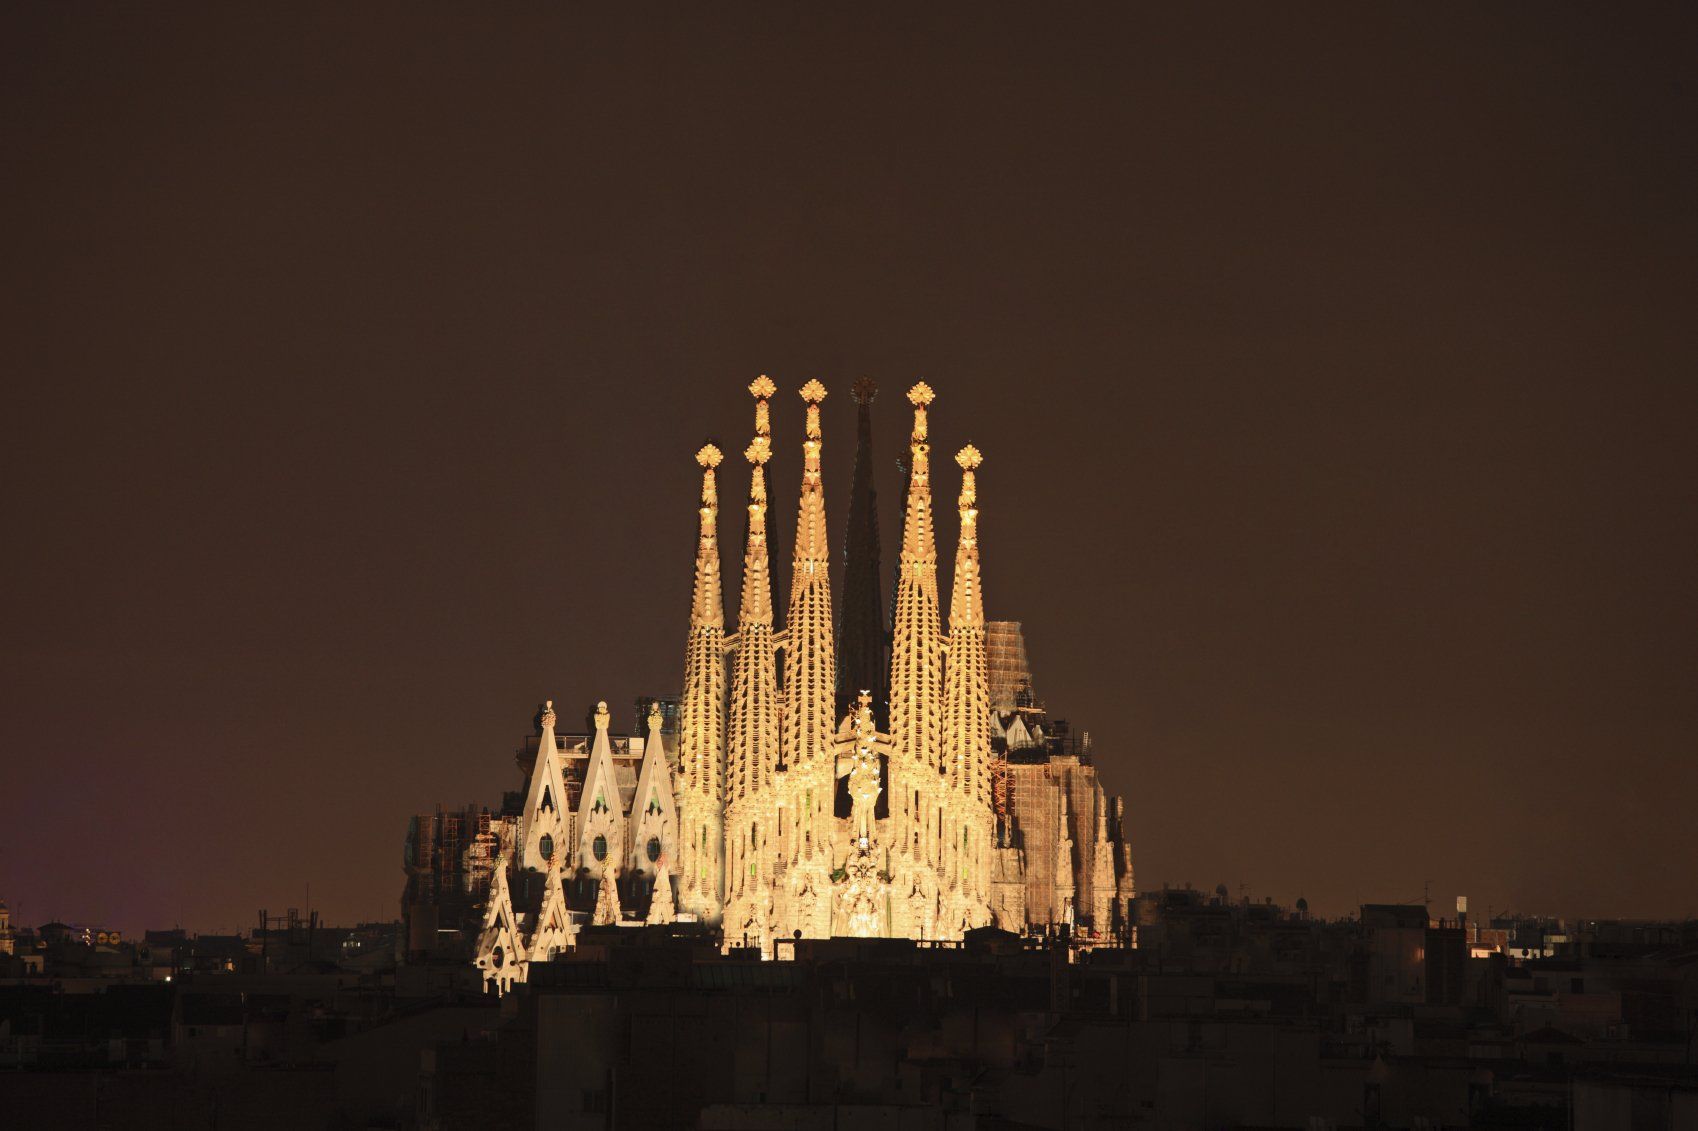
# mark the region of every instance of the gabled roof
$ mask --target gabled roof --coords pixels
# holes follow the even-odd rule
[[[621,814],[622,801],[618,770],[614,762],[607,727],[608,716],[605,701],[598,703],[595,735],[587,762],[579,809],[580,815],[588,815],[599,802],[617,814]]]
[[[662,717],[655,711],[649,717],[650,731],[649,740],[645,744],[641,770],[629,810],[633,820],[639,820],[652,802],[657,803],[661,813],[670,819],[674,814],[673,785],[660,729]]]
[[[531,774],[523,815],[527,827],[521,860],[521,865],[532,865],[532,845],[534,838],[530,836],[531,825],[536,824],[539,811],[549,809],[562,827],[567,799],[563,769],[563,757],[558,748],[554,727],[556,717],[551,700],[546,703],[540,719],[541,729],[535,762]]]

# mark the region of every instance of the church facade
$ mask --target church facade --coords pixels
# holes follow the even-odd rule
[[[844,562],[844,605],[834,611],[825,491],[821,470],[823,384],[804,384],[803,466],[784,620],[778,624],[767,527],[773,383],[763,376],[748,386],[755,403],[752,438],[742,454],[748,475],[747,518],[733,619],[728,619],[720,568],[720,476],[725,454],[710,444],[695,455],[702,475],[694,574],[682,686],[672,721],[654,700],[642,738],[612,736],[607,705],[599,703],[589,735],[560,737],[552,703],[540,713],[524,791],[480,825],[482,851],[495,865],[463,875],[488,878],[474,961],[499,989],[524,979],[527,967],[573,945],[579,924],[692,921],[716,925],[727,947],[748,946],[771,955],[776,940],[843,935],[949,941],[983,925],[1023,932],[1061,929],[1103,938],[1128,938],[1132,875],[1122,801],[1104,795],[1089,754],[1032,696],[1019,624],[985,620],[979,541],[978,450],[969,444],[955,454],[959,527],[946,606],[939,582],[928,385],[907,391],[913,419],[903,464],[902,534],[888,621],[882,601],[869,408],[877,388],[857,381],[858,439]]]

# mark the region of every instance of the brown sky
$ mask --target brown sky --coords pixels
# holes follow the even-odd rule
[[[511,754],[544,696],[578,710],[678,686],[688,602],[696,446],[709,434],[742,444],[752,375],[779,380],[777,522],[788,553],[804,379],[826,380],[827,486],[840,539],[853,432],[849,380],[879,378],[880,480],[893,540],[900,388],[922,375],[937,388],[936,441],[979,444],[989,615],[1026,621],[1039,689],[1054,710],[1093,732],[1110,786],[1129,794],[1140,884],[1219,882],[1338,913],[1362,901],[1469,893],[1475,906],[1586,914],[1698,915],[1698,639],[1694,328],[1698,297],[1698,19],[1690,8],[1174,6],[1045,17],[1030,6],[939,11],[699,6],[641,20],[569,6],[207,6],[39,4],[0,14],[0,342],[6,374],[0,675],[0,892],[23,918],[233,928],[306,896],[334,920],[396,915],[407,814],[516,787]]]

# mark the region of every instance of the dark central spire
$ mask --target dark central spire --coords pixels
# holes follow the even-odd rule
[[[881,730],[888,725],[889,671],[888,630],[884,615],[880,571],[880,544],[869,408],[878,390],[874,381],[864,377],[856,381],[851,391],[858,407],[857,443],[844,548],[844,586],[836,638],[837,644],[835,714],[837,721],[857,711],[860,691],[870,691],[874,715]]]

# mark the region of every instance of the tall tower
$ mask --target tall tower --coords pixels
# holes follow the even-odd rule
[[[782,785],[778,795],[778,848],[785,867],[785,885],[779,893],[781,935],[798,930],[810,938],[829,934],[829,858],[834,795],[834,660],[829,555],[821,464],[820,404],[827,394],[819,380],[810,380],[799,392],[806,406],[803,470],[785,634],[781,753]]]
[[[939,795],[943,655],[937,594],[937,560],[930,488],[927,408],[935,395],[923,381],[908,391],[914,414],[899,582],[894,600],[890,696],[890,734],[895,753],[891,760],[891,817],[894,833],[893,929],[908,937],[935,937],[941,811]]]
[[[877,725],[888,726],[889,673],[888,636],[883,605],[879,530],[872,446],[870,407],[877,394],[876,382],[864,377],[855,382],[851,391],[857,406],[857,442],[844,547],[844,589],[837,634],[837,692],[834,716],[838,721],[859,712],[859,691],[868,690]]]
[[[765,521],[768,499],[763,470],[771,455],[769,400],[775,385],[763,375],[748,387],[756,402],[754,439],[744,453],[751,466],[748,530],[734,655],[726,751],[726,907],[723,930],[728,943],[747,941],[767,946],[771,936],[772,833],[776,807],[774,788],[780,748],[779,713],[769,556]]]
[[[715,470],[723,458],[719,449],[710,443],[695,454],[702,471],[700,522],[683,691],[681,699],[678,762],[679,857],[677,863],[680,909],[706,922],[718,923],[723,907],[725,680],[725,636],[719,548],[717,543],[718,501]]]
[[[964,476],[959,501],[960,533],[951,594],[950,629],[945,679],[944,710],[945,760],[950,793],[956,805],[956,826],[950,830],[950,886],[958,890],[961,902],[956,908],[964,926],[980,926],[989,921],[990,848],[995,827],[990,795],[990,713],[984,615],[977,530],[976,469],[983,463],[979,451],[969,444],[956,455]]]

